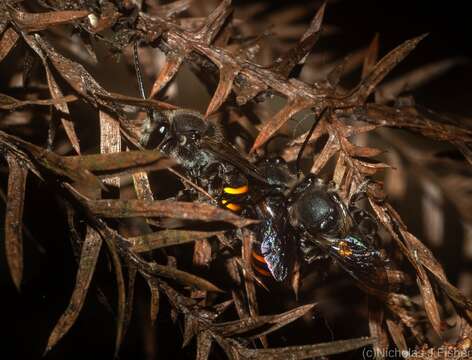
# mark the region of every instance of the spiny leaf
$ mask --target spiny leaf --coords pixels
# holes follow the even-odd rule
[[[430,138],[442,141],[448,141],[453,143],[458,142],[462,144],[472,142],[472,132],[471,130],[433,120],[427,113],[419,113],[417,109],[412,107],[402,107],[400,112],[397,108],[376,104],[367,104],[365,116],[360,116],[361,120],[374,124],[390,127],[400,128],[404,128]]]
[[[29,160],[38,163],[46,169],[52,172],[57,176],[63,176],[80,183],[86,184],[91,187],[102,187],[102,185],[98,178],[97,178],[87,170],[79,167],[72,166],[64,161],[64,157],[61,156],[18,138],[0,131],[0,138],[18,147],[28,154]],[[31,171],[35,171],[37,173],[36,169],[31,169]]]
[[[320,36],[320,32],[326,6],[326,2],[324,2],[317,12],[309,27],[295,47],[290,50],[274,63],[271,68],[272,70],[281,74],[287,78],[294,67],[305,59],[319,38]]]
[[[111,98],[113,96],[100,86],[100,85],[86,70],[82,65],[65,57],[57,52],[49,43],[37,34],[35,34],[34,39],[41,48],[46,54],[48,58],[59,73],[70,86],[76,91],[94,104],[98,103],[106,107],[106,108],[114,110],[110,103],[102,100],[101,96],[107,96]]]
[[[135,281],[136,280],[137,270],[138,270],[136,265],[128,261],[128,278],[126,302],[125,306],[122,336],[124,338],[125,336],[132,318],[134,301]]]
[[[137,199],[141,200],[150,201],[154,201],[154,195],[150,185],[149,179],[146,172],[139,172],[132,175],[134,187],[136,194]]]
[[[90,12],[85,10],[77,10],[79,11],[72,10],[48,12],[36,13],[29,13],[13,9],[9,11],[16,24],[23,30],[29,32],[38,31],[43,30],[56,25],[73,22],[73,21],[81,19],[89,15]]]
[[[54,77],[49,67],[46,56],[38,44],[32,36],[24,36],[24,39],[40,58],[43,64],[44,69],[45,68],[48,85],[52,98],[56,100],[63,98],[63,94],[54,78]],[[58,103],[54,105],[60,114],[61,122],[74,150],[80,155],[80,148],[79,141],[74,128],[74,124],[71,120],[69,110],[67,103]]]
[[[82,247],[79,265],[77,274],[75,287],[69,304],[66,310],[57,323],[49,337],[47,347],[45,352],[47,352],[65,335],[75,322],[83,305],[95,268],[102,242],[100,235],[91,227],[87,227],[87,232]]]
[[[231,67],[221,67],[219,73],[219,81],[218,86],[214,93],[206,112],[205,117],[207,117],[215,112],[224,102],[230,93],[232,88],[234,79],[238,72]]]
[[[298,98],[289,99],[286,105],[271,119],[266,122],[263,127],[256,139],[250,152],[252,152],[263,145],[275,132],[279,129],[294,115],[302,110],[308,108],[312,105],[312,101],[304,99]]]
[[[17,99],[4,94],[0,94],[0,109],[7,110],[13,110],[30,105],[48,106],[61,104],[75,101],[78,99],[77,96],[71,95],[54,99],[23,100]]]
[[[350,142],[345,138],[341,138],[341,142],[344,150],[348,153],[349,156],[354,157],[361,157],[368,158],[377,156],[383,153],[383,150],[366,146],[359,146],[355,145]]]
[[[170,18],[175,15],[183,12],[187,10],[190,6],[193,0],[177,0],[167,4],[159,4],[156,8],[156,13],[160,16],[164,18]],[[149,6],[154,6],[151,4],[149,4]]]
[[[138,265],[140,270],[149,276],[159,276],[175,280],[181,283],[199,288],[208,291],[222,292],[222,290],[208,281],[195,275],[177,269],[173,267],[161,265],[153,262],[148,262],[144,260],[132,251],[126,251],[126,256],[132,261]],[[114,230],[108,227],[102,219],[95,218],[95,224],[107,242],[113,242],[120,245],[120,247],[125,247],[129,246],[129,242]],[[66,184],[66,188],[78,199],[78,193],[71,185]],[[109,247],[114,245],[112,243]]]
[[[183,54],[178,55],[168,55],[165,63],[160,72],[153,85],[150,93],[149,98],[152,98],[168,84],[173,78],[180,68],[184,58]]]
[[[212,328],[227,337],[251,331],[267,324],[272,324],[276,325],[263,333],[269,333],[289,323],[294,321],[312,309],[316,304],[307,304],[309,305],[304,305],[280,314],[275,315],[257,316],[252,316],[248,318],[222,323],[214,324]]]
[[[356,168],[363,174],[367,176],[371,176],[375,174],[379,171],[390,168],[390,165],[383,163],[380,162],[376,163],[370,163],[356,159],[352,159],[352,161]]]
[[[207,331],[202,331],[204,332],[199,333],[197,337],[197,349],[196,360],[206,360],[210,357],[209,356],[211,350],[212,340],[211,334]]]
[[[4,59],[15,45],[16,44],[19,37],[18,33],[13,29],[11,28],[7,28],[3,33],[0,40],[0,62]]]
[[[404,90],[412,91],[443,75],[456,66],[463,64],[468,61],[465,58],[457,57],[442,60],[430,63],[408,72],[396,78],[385,83],[377,88],[377,92],[381,95],[381,104],[396,99]],[[376,101],[377,105],[380,101]]]
[[[224,233],[224,231],[210,232],[186,230],[174,230],[166,229],[164,230],[127,239],[132,243],[132,250],[136,252],[145,252],[164,247],[177,245],[204,239]]]
[[[379,48],[379,35],[380,34],[376,33],[369,46],[366,52],[364,59],[362,70],[361,79],[364,79],[367,75],[371,73],[373,68],[377,61]]]
[[[141,217],[165,217],[189,220],[214,221],[220,221],[230,223],[238,227],[245,227],[258,221],[242,218],[229,211],[221,209],[205,203],[196,203],[172,201],[154,201],[152,202],[140,200],[91,200],[87,202],[88,208],[95,214],[100,216],[116,218]]]
[[[427,316],[433,328],[437,335],[441,336],[441,322],[438,305],[434,294],[432,286],[428,278],[426,281],[425,281],[417,277],[418,284]]]
[[[120,153],[121,149],[120,125],[114,118],[105,112],[100,110],[99,113],[100,135],[100,154],[116,153]],[[107,179],[103,182],[112,186],[120,187],[120,178],[118,177]]]
[[[205,239],[200,239],[194,242],[194,247],[192,263],[198,267],[208,267],[212,259],[212,250],[211,245],[208,240],[204,238]]]
[[[192,315],[188,313],[185,317],[184,322],[184,330],[182,346],[183,347],[187,346],[193,338],[199,331],[199,323],[197,319]]]
[[[195,34],[195,38],[207,44],[210,44],[218,33],[229,15],[230,15],[232,11],[231,4],[231,0],[223,0],[218,6],[217,8],[213,10],[211,14],[207,17],[205,23],[199,31]]]
[[[340,148],[337,140],[334,135],[330,134],[327,141],[320,154],[316,158],[314,162],[310,171],[311,173],[318,174],[321,169],[325,166],[328,161],[332,157],[338,152]]]
[[[117,306],[118,307],[117,314],[117,327],[116,332],[115,345],[114,358],[117,358],[123,338],[124,334],[126,317],[126,308],[127,300],[126,287],[124,278],[122,265],[119,253],[119,249],[117,245],[112,238],[105,237],[105,239],[113,266],[114,271],[115,275],[116,285],[118,297]]]
[[[317,304],[309,304],[302,306],[298,307],[284,314],[277,315],[273,315],[274,320],[275,324],[271,326],[267,329],[255,335],[251,335],[253,336],[249,337],[253,339],[267,335],[281,328],[303,316]]]
[[[150,319],[153,326],[157,318],[159,311],[159,299],[160,297],[159,293],[159,289],[156,281],[151,278],[147,278],[147,283],[150,289],[151,294],[150,307]]]
[[[111,173],[123,171],[130,168],[133,169],[138,169],[141,167],[148,166],[161,161],[164,163],[163,155],[158,150],[142,150],[140,151],[131,151],[103,154],[96,154],[76,156],[68,156],[62,157],[62,160],[68,167],[85,169],[94,172],[109,172]]]
[[[26,181],[28,170],[18,160],[18,159],[10,154],[7,154],[6,157],[9,167],[8,188],[5,214],[5,249],[7,262],[12,278],[17,290],[20,290],[23,272],[23,247],[22,232],[23,228],[22,223]]]
[[[389,340],[384,325],[384,318],[385,314],[384,307],[380,300],[373,297],[369,295],[368,299],[368,318],[370,335],[378,340],[373,344],[373,350],[374,352],[372,357],[376,359],[384,359],[387,350],[389,345]]]
[[[159,111],[166,110],[172,110],[177,108],[176,106],[162,101],[151,99],[145,99],[137,97],[128,96],[112,92],[107,93],[96,93],[97,97],[101,98],[101,99],[127,105],[138,107],[142,107],[154,109]]]
[[[203,290],[210,291],[219,292],[223,291],[208,281],[202,278],[192,274],[167,266],[157,264],[153,263],[151,266],[152,271],[156,274],[167,278],[175,280],[187,285],[194,286]]]
[[[402,352],[404,351],[408,351],[408,346],[402,330],[400,326],[394,321],[387,318],[386,322],[390,335],[397,348]]]
[[[355,100],[354,101],[362,103],[366,101],[367,98],[377,86],[394,67],[399,63],[417,46],[419,42],[427,36],[427,33],[418,37],[408,40],[390,52],[378,62],[370,73],[360,84],[351,97]]]
[[[349,351],[361,348],[374,343],[376,339],[372,338],[363,337],[352,339],[335,341],[310,345],[283,347],[285,348],[257,349],[250,349],[239,347],[237,352],[246,358],[264,360],[269,359],[279,360],[291,359],[295,360],[326,356],[330,355],[343,353]]]

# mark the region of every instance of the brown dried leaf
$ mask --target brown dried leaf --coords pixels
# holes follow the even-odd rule
[[[352,159],[353,164],[354,164],[359,171],[366,176],[371,176],[375,174],[379,171],[390,168],[391,167],[387,164],[379,162],[380,163],[370,163],[356,159]]]
[[[231,7],[231,0],[223,0],[211,13],[206,19],[204,24],[200,30],[194,35],[195,39],[205,43],[205,44],[209,44],[213,41],[216,36],[220,31],[226,20],[233,10]]]
[[[384,325],[384,306],[375,298],[369,295],[368,300],[368,316],[370,335],[378,340],[373,344],[374,355],[373,358],[377,359],[381,359],[385,358],[386,350],[388,349],[389,343],[388,335],[385,330]]]
[[[145,99],[137,97],[128,96],[112,92],[104,94],[105,93],[97,93],[96,95],[102,99],[112,102],[138,107],[143,107],[148,108],[155,109],[159,111],[166,110],[172,110],[177,108],[176,106],[162,101],[151,99]]]
[[[393,320],[387,319],[386,322],[390,335],[397,348],[402,352],[408,350],[408,346],[405,338],[402,331],[401,327],[395,322]]]
[[[206,112],[205,117],[207,117],[217,111],[224,102],[230,93],[232,88],[234,79],[237,74],[237,70],[236,70],[231,67],[221,67],[219,73],[219,81],[218,86],[214,93]]]
[[[52,98],[56,100],[63,98],[63,94],[54,78],[53,74],[50,70],[46,57],[44,53],[33,36],[29,35],[23,37],[28,44],[36,53],[40,58],[42,62],[45,69],[48,85]],[[80,148],[79,141],[74,128],[74,124],[71,120],[69,111],[67,103],[57,103],[55,107],[61,115],[61,122],[68,137],[75,151],[80,155]]]
[[[140,200],[89,200],[86,205],[94,214],[105,217],[117,218],[138,217],[166,217],[179,219],[192,220],[227,222],[237,227],[244,227],[257,222],[256,220],[242,218],[229,211],[215,207],[211,205],[203,203],[196,203],[172,201],[154,201],[152,202]]]
[[[346,151],[349,156],[354,157],[359,157],[368,158],[377,156],[383,153],[384,151],[376,148],[372,148],[367,146],[358,146],[350,142],[345,138],[341,138],[341,142],[344,150]]]
[[[17,43],[19,36],[17,32],[13,29],[9,28],[4,31],[0,40],[0,63],[4,59],[15,45]]]
[[[168,84],[173,78],[180,68],[184,58],[184,54],[175,55],[171,54],[167,56],[166,61],[158,76],[153,84],[149,98],[152,98]]]
[[[23,244],[22,235],[23,227],[22,222],[26,182],[28,171],[13,155],[7,153],[6,158],[9,167],[8,188],[5,215],[5,252],[7,262],[12,279],[17,289],[20,290],[22,280],[23,268]]]
[[[167,4],[160,4],[156,6],[152,1],[148,6],[155,8],[156,14],[164,18],[170,18],[174,16],[187,10],[190,6],[193,0],[177,0]]]
[[[7,134],[0,130],[0,140],[7,144],[16,146],[28,154],[28,159],[39,164],[46,169],[52,172],[57,176],[66,177],[72,180],[86,185],[92,188],[102,187],[100,180],[87,170],[73,164],[68,163],[64,161],[65,157],[60,156],[50,151],[44,149],[14,136]],[[30,170],[35,172],[40,177],[35,168],[30,168]]]
[[[393,79],[378,87],[377,92],[381,95],[381,104],[396,99],[400,94],[406,90],[411,91],[418,88],[448,72],[451,68],[464,63],[468,60],[459,57],[457,58],[451,58],[442,60],[424,65],[419,68],[406,73],[398,78]]]
[[[147,283],[150,289],[151,294],[150,307],[150,319],[152,324],[154,325],[158,315],[159,311],[159,300],[160,296],[159,293],[159,289],[157,283],[154,279],[148,277],[147,282]]]
[[[366,52],[364,59],[362,70],[361,79],[364,79],[367,75],[371,73],[377,61],[379,49],[379,35],[380,34],[376,33],[369,46]]]
[[[101,87],[98,83],[82,65],[65,57],[57,52],[49,43],[37,34],[35,34],[32,38],[46,54],[48,58],[56,69],[68,84],[76,91],[94,104],[98,103],[109,109],[113,110],[113,106],[110,106],[110,102],[106,102],[102,100],[102,97],[114,98],[111,94]]]
[[[26,100],[19,100],[4,94],[0,94],[0,109],[7,110],[14,110],[25,106],[32,105],[48,106],[62,104],[75,101],[79,98],[73,95],[70,95],[54,99]]]
[[[426,34],[406,41],[395,49],[391,51],[378,62],[373,69],[370,74],[366,76],[355,90],[352,95],[353,100],[358,103],[363,103],[377,86],[394,67],[399,63],[416,47],[419,42],[427,36]]]
[[[133,309],[134,294],[135,288],[135,282],[138,268],[130,262],[128,264],[128,279],[127,294],[125,307],[124,314],[123,329],[122,333],[123,333],[122,337],[124,338],[128,329],[132,317]]]
[[[173,267],[158,264],[154,263],[146,263],[145,267],[147,272],[154,275],[160,276],[178,281],[183,284],[193,286],[202,290],[218,292],[224,292],[216,286],[210,282],[202,278],[192,274],[177,269]],[[138,263],[142,264],[144,263],[141,259]]]
[[[419,276],[417,279],[419,289],[422,297],[425,310],[428,318],[433,328],[437,335],[441,337],[441,322],[438,305],[429,279],[424,282]],[[427,278],[426,272],[423,276]]]
[[[18,27],[27,32],[40,31],[48,28],[52,26],[68,23],[81,19],[88,16],[91,12],[84,10],[72,10],[36,13],[28,13],[14,9],[10,9],[10,15]]]
[[[286,105],[271,119],[266,122],[261,130],[254,143],[252,147],[251,152],[253,152],[260,147],[279,129],[294,115],[299,112],[310,107],[312,105],[312,101],[300,98],[296,98],[292,99],[289,99]]]
[[[376,104],[367,104],[365,116],[361,116],[362,120],[371,123],[389,127],[404,128],[435,140],[448,141],[454,144],[458,143],[463,144],[472,142],[472,132],[471,130],[433,120],[427,113],[420,113],[413,107],[402,107],[401,111],[397,108]]]
[[[322,151],[316,158],[314,162],[310,171],[311,173],[318,174],[321,169],[325,166],[329,159],[333,156],[338,152],[340,148],[336,136],[330,134],[328,139]]]
[[[207,360],[209,356],[211,350],[212,340],[211,334],[207,331],[202,331],[204,332],[199,333],[197,337],[197,349],[196,360]]]
[[[211,245],[207,239],[201,239],[195,241],[194,245],[193,260],[193,264],[197,266],[207,267],[210,265],[212,253]]]
[[[416,259],[435,277],[441,287],[455,303],[465,309],[472,311],[472,301],[462,294],[457,288],[450,284],[440,263],[435,258],[431,251],[418,239],[413,235],[407,231],[402,229],[402,234],[407,242],[409,247],[414,254]]]
[[[105,237],[105,239],[109,252],[110,257],[112,262],[115,274],[116,285],[118,297],[117,304],[118,309],[117,312],[117,327],[116,332],[115,345],[114,358],[117,358],[123,338],[124,334],[125,325],[126,317],[126,306],[127,302],[126,291],[126,286],[123,273],[122,265],[117,244],[109,237]]]
[[[317,304],[307,304],[277,315],[255,316],[243,319],[221,323],[211,325],[213,329],[227,338],[228,337],[254,330],[268,324],[273,324],[273,326],[259,334],[253,336],[253,338],[270,333],[294,321],[302,316],[312,309]]]
[[[187,346],[196,334],[198,333],[199,329],[199,323],[197,319],[192,315],[188,313],[185,317],[184,322],[184,330],[182,346],[183,347]]]
[[[84,155],[80,156],[66,156],[61,158],[65,167],[80,168],[95,172],[112,173],[124,171],[128,169],[133,169],[137,170],[143,167],[150,166],[155,163],[162,164],[160,168],[164,168],[171,164],[165,159],[158,150],[143,150],[141,151],[129,151],[116,153]]]
[[[294,360],[325,356],[342,353],[360,348],[375,343],[375,338],[362,337],[353,339],[335,341],[310,345],[298,346],[291,346],[282,348],[260,349],[251,349],[243,348],[239,346],[237,350],[239,354],[245,358],[265,360],[269,359],[280,360],[292,359]]]
[[[309,27],[300,40],[297,45],[277,60],[271,67],[273,71],[281,74],[286,77],[288,77],[293,68],[298,64],[305,61],[306,58],[318,40],[321,34],[321,26],[323,21],[326,5],[325,1],[318,10]]]
[[[111,116],[107,113],[100,110],[99,112],[100,134],[100,154],[119,153],[121,150],[120,124]],[[119,188],[120,186],[120,177],[115,177],[104,180],[104,183]]]
[[[48,352],[65,335],[75,322],[83,305],[95,268],[102,242],[100,235],[93,228],[89,226],[83,243],[81,253],[78,271],[76,277],[76,283],[69,305],[57,323],[50,335],[45,352]]]
[[[181,230],[171,230],[168,229],[131,238],[127,238],[132,244],[132,250],[139,253],[153,250],[159,248],[170,246],[178,245],[186,243],[209,238],[213,236],[219,235],[224,233],[224,231],[208,232],[203,231]]]

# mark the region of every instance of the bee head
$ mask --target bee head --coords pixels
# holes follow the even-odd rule
[[[195,145],[204,137],[210,137],[215,136],[216,132],[215,126],[210,122],[204,119],[202,114],[192,110],[187,110],[179,109],[160,112],[156,112],[153,116],[152,125],[147,127],[143,126],[143,130],[142,143],[148,148],[152,148],[161,150],[167,152],[174,148],[191,148]]]

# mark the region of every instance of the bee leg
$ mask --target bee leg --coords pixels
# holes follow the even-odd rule
[[[359,185],[355,191],[351,196],[348,203],[349,203],[349,208],[354,207],[356,203],[363,199],[367,197],[367,189],[368,185],[373,181],[369,179],[363,182]]]
[[[313,242],[307,239],[302,238],[301,240],[300,238],[300,250],[302,254],[303,260],[308,264],[310,264],[314,262],[319,260],[328,258],[328,255],[325,254],[320,251],[313,243]]]

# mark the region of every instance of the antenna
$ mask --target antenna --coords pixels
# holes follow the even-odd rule
[[[308,143],[308,142],[312,135],[316,126],[319,122],[326,112],[328,108],[327,107],[323,108],[323,109],[318,117],[315,117],[315,120],[308,133],[301,147],[297,156],[296,163],[296,169],[298,177],[300,176],[301,170],[301,159],[303,155],[303,153]]]

